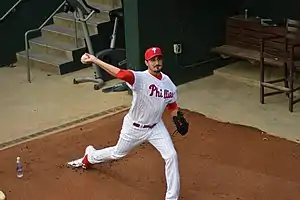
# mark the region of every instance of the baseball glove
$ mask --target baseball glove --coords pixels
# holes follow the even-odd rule
[[[185,118],[184,119],[183,112],[179,110],[178,109],[176,117],[175,115],[174,117],[173,115],[173,123],[175,124],[178,134],[179,132],[182,136],[186,134],[187,134],[187,133],[189,129],[189,124]]]

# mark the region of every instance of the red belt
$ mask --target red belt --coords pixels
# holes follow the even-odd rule
[[[152,129],[156,124],[157,123],[150,125],[142,125],[137,123],[133,123],[133,126],[141,128],[148,128]]]

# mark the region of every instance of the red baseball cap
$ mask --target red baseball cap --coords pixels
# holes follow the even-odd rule
[[[154,57],[157,56],[162,56],[162,52],[160,48],[158,47],[150,47],[152,48],[148,48],[145,53],[145,60],[149,60]]]

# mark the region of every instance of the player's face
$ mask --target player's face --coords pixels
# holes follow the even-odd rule
[[[145,61],[145,63],[148,67],[148,69],[152,72],[157,73],[161,72],[163,65],[163,63],[162,56],[156,56],[151,59],[147,61]]]

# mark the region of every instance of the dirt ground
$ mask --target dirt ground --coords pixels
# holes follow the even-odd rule
[[[6,193],[8,200],[99,200],[163,200],[165,193],[164,163],[158,152],[150,145],[144,144],[136,148],[124,159],[111,163],[102,164],[95,166],[89,171],[73,170],[64,166],[66,162],[75,158],[81,157],[86,146],[92,144],[97,148],[101,148],[115,144],[121,127],[122,119],[126,111],[106,118],[39,139],[35,140],[0,151],[0,189]],[[291,200],[298,200],[300,195],[300,148],[299,144],[273,137],[252,128],[215,121],[197,113],[186,111],[186,116],[191,125],[189,134],[185,137],[178,135],[174,136],[174,142],[178,153],[181,179],[181,199],[190,200]],[[16,179],[15,162],[17,156],[20,156],[24,164],[24,178]],[[163,116],[169,130],[173,131],[174,127],[169,116]]]

